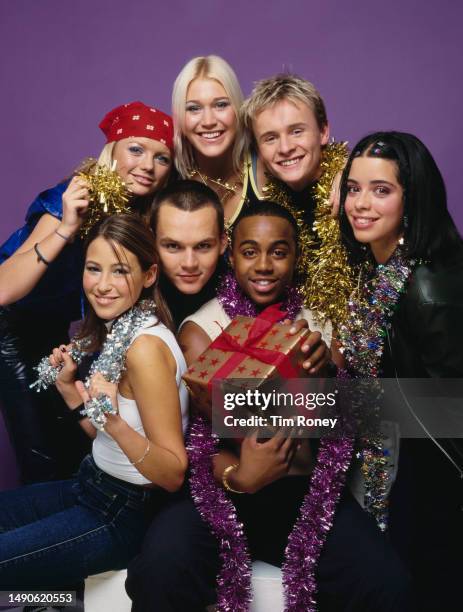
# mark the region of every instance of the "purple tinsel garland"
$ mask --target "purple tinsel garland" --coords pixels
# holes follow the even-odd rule
[[[353,438],[323,439],[320,444],[316,465],[311,476],[309,490],[301,506],[299,517],[289,537],[285,554],[286,559],[282,568],[287,612],[312,612],[316,610],[315,595],[317,588],[315,576],[316,565],[327,535],[331,527],[337,503],[345,482],[345,476],[351,460],[353,448]],[[190,487],[193,499],[200,514],[219,541],[222,566],[217,581],[217,612],[247,612],[251,598],[251,562],[242,525],[237,518],[235,507],[222,488],[215,482],[212,466],[212,458],[218,451],[218,437],[212,433],[211,426],[202,415],[196,414],[191,426],[188,450],[191,469]]]
[[[348,437],[339,439],[325,439],[321,441],[317,457],[317,462],[311,477],[309,492],[306,495],[300,509],[300,514],[290,535],[285,553],[286,560],[282,568],[287,612],[315,612],[316,608],[315,596],[317,589],[315,574],[316,566],[327,535],[332,526],[336,506],[345,483],[346,472],[350,464],[353,450],[353,439]]]
[[[316,590],[315,568],[328,532],[332,525],[335,509],[345,482],[345,476],[351,460],[353,449],[353,439],[348,437],[340,439],[323,439],[320,444],[316,465],[310,479],[310,486],[301,506],[300,514],[288,539],[285,562],[282,568],[287,612],[314,612],[316,608],[315,598]],[[191,426],[188,450],[191,469],[190,485],[193,499],[200,514],[219,541],[222,567],[217,580],[217,612],[246,612],[252,599],[251,586],[252,566],[242,524],[238,521],[235,507],[225,492],[215,481],[212,465],[212,458],[218,451],[218,439],[203,416],[196,414]],[[239,315],[255,317],[258,313],[255,306],[240,289],[233,275],[224,276],[217,298],[231,320]],[[289,288],[282,309],[287,311],[287,317],[293,321],[302,307],[302,299],[296,288]]]
[[[259,313],[255,304],[244,293],[240,287],[233,273],[229,272],[223,276],[220,286],[217,292],[217,299],[227,314],[232,320],[238,316],[242,316],[257,317]],[[303,305],[303,299],[298,289],[294,286],[287,287],[281,310],[288,312],[286,317],[292,321],[295,320]]]
[[[219,541],[222,566],[217,579],[217,601],[216,608],[218,612],[247,612],[251,599],[251,562],[242,524],[238,521],[235,507],[222,488],[217,485],[214,478],[211,458],[218,453],[218,437],[212,433],[211,426],[201,414],[196,414],[190,429],[188,452],[191,469],[190,486],[193,499],[200,514],[210,527],[213,534]]]

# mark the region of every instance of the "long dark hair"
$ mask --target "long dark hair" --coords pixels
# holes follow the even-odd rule
[[[347,194],[347,183],[352,163],[355,158],[362,156],[380,158],[393,161],[397,167],[397,178],[404,191],[404,214],[408,218],[404,228],[404,241],[408,256],[432,262],[439,261],[450,261],[463,252],[463,241],[448,210],[445,185],[438,167],[427,147],[416,137],[407,133],[391,131],[370,134],[358,142],[353,149],[342,175],[340,203],[341,207],[340,222],[343,240],[354,263],[364,259],[365,255],[360,243],[355,239],[352,229],[345,213],[345,202]]]
[[[85,257],[90,244],[96,239],[100,237],[104,238],[111,246],[118,259],[121,258],[116,246],[125,248],[136,256],[141,268],[145,273],[153,264],[159,265],[159,259],[155,249],[154,236],[138,216],[132,214],[123,214],[108,217],[93,226],[88,234],[84,244]],[[88,337],[92,338],[92,344],[89,350],[94,351],[100,348],[106,336],[106,328],[103,321],[98,317],[89,303],[87,311],[77,337],[81,338]],[[172,330],[173,329],[172,318],[166,303],[158,287],[158,279],[151,287],[143,288],[139,299],[153,299],[156,304],[156,315],[159,320]]]

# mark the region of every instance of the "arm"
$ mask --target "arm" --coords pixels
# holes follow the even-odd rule
[[[257,442],[258,432],[256,431],[250,436],[245,438],[241,444],[239,458],[229,450],[223,449],[213,459],[214,477],[219,484],[223,484],[222,477],[225,469],[231,465],[238,464],[237,468],[228,474],[227,481],[233,490],[245,493],[254,493],[262,488],[287,474],[298,447],[297,440],[290,438],[285,438],[284,434],[279,432],[272,438],[262,443]]]
[[[155,484],[171,492],[178,490],[182,485],[187,465],[187,457],[183,439],[179,393],[176,381],[176,361],[166,344],[159,337],[144,335],[136,339],[127,353],[127,373],[128,381],[138,408],[146,435],[146,438],[134,430],[118,415],[109,415],[105,430],[116,442],[141,474]],[[100,373],[92,378],[90,393],[92,397],[102,392],[108,394],[111,398],[113,405],[117,404],[116,396],[117,386],[106,382]],[[150,450],[146,453],[148,442]]]
[[[63,217],[62,221],[47,213],[42,216],[28,238],[15,253],[0,266],[0,306],[8,305],[26,296],[37,284],[47,270],[47,264],[39,259],[33,245],[37,244],[41,254],[48,262],[55,260],[66,245],[68,240],[74,237],[83,221],[83,216],[88,206],[88,201],[84,199],[88,194],[85,181],[74,176],[63,195]]]
[[[58,348],[55,348],[49,358],[51,363],[55,367],[62,364],[63,366],[56,380],[56,387],[69,409],[72,411],[80,408],[82,401],[81,394],[76,387],[75,378],[77,371],[77,365],[70,356],[67,351],[69,347],[62,345]],[[96,430],[87,417],[79,420],[79,424],[89,437],[95,438],[96,434]]]
[[[448,377],[459,378],[463,376],[463,286],[462,279],[463,265],[461,264],[454,268],[438,267],[434,269],[425,265],[418,267],[412,277],[404,299],[404,303],[400,305],[396,323],[393,322],[393,330],[396,334],[396,350],[394,356],[401,364],[400,351],[406,343],[410,345],[408,351],[412,356],[415,352],[429,377]]]
[[[412,323],[416,331],[419,344],[418,346],[421,360],[429,377],[441,377],[459,378],[463,376],[463,352],[462,348],[463,338],[463,305],[441,303],[443,304],[424,304],[420,306]]]
[[[206,350],[211,343],[211,339],[201,327],[192,321],[188,321],[181,329],[178,336],[178,340],[188,366],[189,366]]]

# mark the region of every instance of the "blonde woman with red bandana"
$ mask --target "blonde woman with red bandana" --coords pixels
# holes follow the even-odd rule
[[[78,233],[89,205],[87,183],[75,175],[38,195],[27,211],[25,225],[14,233],[0,248],[0,403],[10,438],[16,454],[22,482],[27,483],[67,477],[72,474],[87,450],[88,444],[78,425],[66,419],[66,408],[56,395],[46,392],[39,395],[28,388],[35,377],[32,368],[50,348],[68,343],[68,329],[71,322],[82,318],[83,311],[81,287],[82,247]],[[140,102],[132,102],[113,109],[104,117],[99,126],[107,139],[98,160],[99,164],[108,167],[114,166],[132,195],[129,204],[134,211],[144,214],[152,200],[153,194],[166,184],[173,166],[173,130],[171,118],[160,110]]]

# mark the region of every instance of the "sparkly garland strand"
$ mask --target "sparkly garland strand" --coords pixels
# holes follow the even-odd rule
[[[335,511],[352,456],[353,438],[347,437],[339,439],[323,439],[320,444],[316,465],[310,479],[310,486],[301,506],[300,514],[288,539],[285,562],[282,568],[287,612],[315,612],[315,595],[317,589],[315,575],[316,565],[328,532],[331,528]],[[188,451],[191,470],[190,485],[193,499],[200,514],[220,543],[220,554],[222,565],[217,581],[217,612],[246,612],[252,599],[251,586],[252,567],[242,524],[238,521],[235,506],[215,480],[212,467],[212,458],[218,451],[218,438],[202,415],[196,414],[191,427]],[[233,276],[228,274],[224,279],[217,296],[225,311],[232,319],[238,315],[256,316],[255,306],[242,292]],[[283,307],[288,313],[288,318],[294,319],[302,306],[300,292],[290,292]]]
[[[91,228],[95,224],[107,216],[131,212],[130,208],[127,204],[129,200],[129,192],[124,182],[114,169],[96,164],[87,171],[79,172],[77,175],[85,180],[88,185],[89,199],[90,203],[83,223],[79,231],[81,236],[86,236]]]
[[[371,265],[367,271],[365,282],[357,295],[352,295],[348,303],[349,315],[347,321],[339,328],[339,338],[348,367],[347,371],[353,378],[378,378],[386,334],[391,325],[390,321],[395,310],[399,299],[417,262],[406,258],[400,243],[388,263],[378,265],[374,277]],[[388,475],[387,471],[388,461],[380,435],[360,439],[361,448],[356,456],[362,460],[362,472],[365,484],[365,509],[374,516],[380,529],[384,531],[387,527],[387,493]],[[380,405],[376,404],[373,409],[379,414]],[[378,387],[378,398],[381,391]]]
[[[353,449],[353,439],[348,437],[339,439],[325,439],[321,441],[317,457],[317,462],[311,477],[309,492],[305,497],[301,506],[300,515],[288,539],[288,543],[285,553],[285,562],[282,568],[286,603],[286,611],[291,612],[315,612],[316,608],[315,596],[317,589],[315,573],[317,563],[327,535],[332,526],[335,510],[346,480],[346,473],[351,461]]]
[[[217,299],[227,314],[232,320],[239,315],[253,317],[258,317],[258,311],[256,305],[244,294],[232,272],[228,272],[222,277],[221,282],[216,295]],[[302,308],[303,303],[303,299],[297,287],[292,286],[287,288],[285,298],[280,309],[287,312],[287,318],[293,321]]]
[[[64,366],[64,364],[57,366],[52,366],[47,355],[41,359],[37,366],[34,367],[38,374],[37,380],[29,386],[31,389],[35,387],[37,392],[44,390],[55,384],[59,373]],[[90,339],[86,338],[82,339],[73,338],[68,353],[75,363],[79,365],[84,357],[87,354],[86,349],[90,343]]]
[[[212,432],[211,426],[202,415],[196,414],[190,429],[188,450],[191,472],[190,483],[191,493],[195,504],[202,518],[210,527],[211,531],[220,543],[220,555],[222,566],[217,579],[217,612],[246,612],[252,598],[251,591],[251,560],[242,524],[238,520],[235,507],[222,488],[215,483],[212,466],[212,457],[218,453],[218,437]]]
[[[298,272],[304,280],[302,291],[305,305],[313,311],[321,320],[330,319],[336,327],[347,318],[347,301],[354,287],[354,274],[348,262],[347,252],[342,244],[338,219],[331,217],[330,194],[334,178],[344,167],[348,155],[347,142],[332,142],[323,149],[321,163],[322,174],[319,180],[314,184],[312,194],[315,204],[313,228],[309,228],[304,220],[304,211],[296,207],[291,200],[291,194],[285,184],[273,178],[268,183],[262,190],[266,199],[274,200],[292,213],[298,225],[300,236],[300,254],[298,262]]]
[[[137,331],[145,326],[149,319],[155,314],[155,303],[151,300],[141,300],[138,304],[122,315],[115,321],[108,334],[98,357],[92,364],[85,382],[85,387],[89,389],[91,377],[96,373],[101,373],[108,382],[118,383],[125,368],[126,353]],[[87,402],[81,414],[86,415],[97,429],[103,430],[107,420],[106,414],[115,414],[116,412],[108,396],[104,394]],[[55,383],[57,377],[63,366],[54,366],[50,364],[48,357],[44,357],[37,366],[38,380],[30,386],[37,386],[37,391],[44,389]],[[90,338],[72,339],[69,353],[76,363],[80,363],[86,353],[82,348],[90,344]]]

